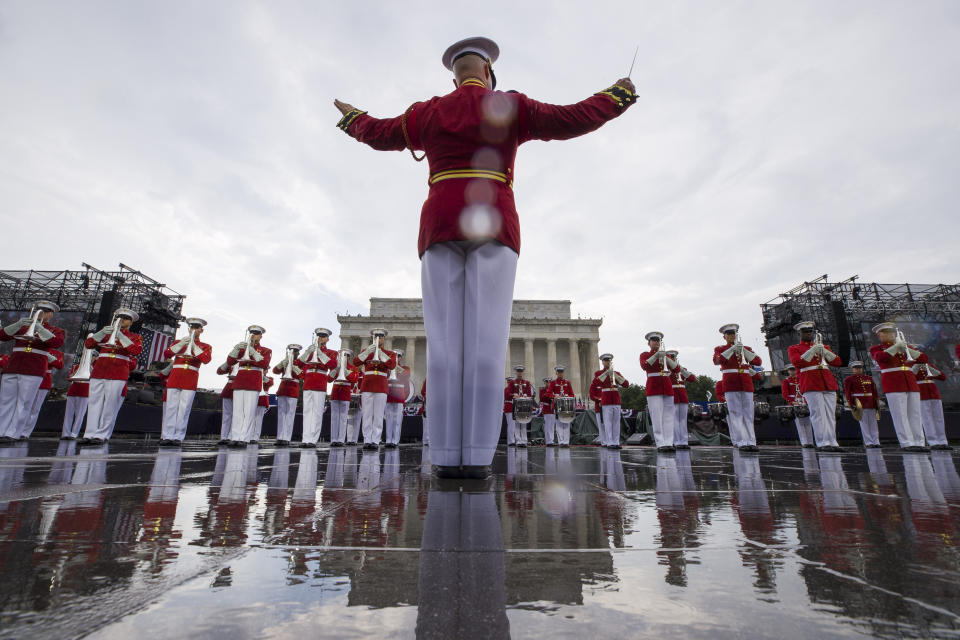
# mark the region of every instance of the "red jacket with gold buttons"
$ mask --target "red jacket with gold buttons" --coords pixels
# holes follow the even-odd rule
[[[126,330],[121,330],[122,334],[133,343],[126,347],[121,345],[119,339],[115,345],[108,345],[109,335],[99,343],[92,337],[88,337],[84,343],[86,348],[97,348],[99,353],[93,364],[91,375],[91,379],[127,380],[132,370],[131,364],[136,366],[136,356],[142,352],[142,340],[140,335]]]
[[[602,406],[621,405],[621,397],[619,392],[619,388],[625,388],[629,387],[629,383],[618,371],[614,370],[614,372],[618,378],[616,383],[611,380],[612,376],[606,376],[602,381],[599,377],[608,370],[603,369],[595,371],[591,387],[591,398],[595,389],[600,398],[600,402]]]
[[[281,378],[276,394],[278,396],[293,398],[299,398],[300,390],[300,381],[303,376],[303,372],[299,373],[291,372],[295,379],[289,380]],[[283,371],[279,364],[273,368],[273,373],[282,375]]]
[[[932,375],[927,366],[915,365],[913,369],[917,377],[917,381],[921,396],[921,400],[929,400],[942,399],[939,390],[934,380],[939,380],[944,381],[948,377],[941,371],[937,370],[936,375]]]
[[[504,413],[512,413],[513,409],[513,399],[515,395],[526,397],[533,398],[534,394],[534,390],[532,385],[529,380],[518,380],[514,378],[507,383],[504,390]]]
[[[854,406],[854,400],[859,400],[863,409],[876,409],[878,405],[878,397],[877,387],[871,376],[854,374],[845,378],[844,383],[844,395],[848,404]]]
[[[678,366],[671,374],[671,381],[674,393],[674,400],[675,404],[688,404],[689,400],[686,387],[686,383],[691,383],[696,381],[696,377],[683,367]]]
[[[405,402],[410,386],[411,371],[409,367],[401,365],[396,375],[397,379],[392,381],[388,380],[388,395],[387,402],[394,404],[401,404]]]
[[[639,360],[642,368],[647,374],[646,395],[649,396],[657,395],[674,396],[674,392],[672,379],[672,371],[667,367],[665,359],[656,359],[652,365],[647,360],[654,355],[655,351],[649,351],[640,354]]]
[[[387,361],[375,360],[375,351],[370,351],[362,360],[359,353],[353,360],[353,364],[358,367],[362,367],[363,377],[361,383],[361,392],[382,393],[386,394],[388,390],[388,378],[390,371],[397,366],[396,354],[392,351],[381,348],[381,353],[387,357]]]
[[[164,351],[164,359],[168,360],[172,358],[174,360],[172,369],[167,380],[166,388],[196,390],[198,381],[199,369],[201,365],[210,363],[212,356],[212,347],[208,344],[196,340],[195,345],[200,351],[198,354],[190,356],[182,355],[186,348],[184,345],[176,354],[172,345]]]
[[[318,362],[314,362],[312,354],[308,357],[306,362],[298,357],[294,363],[303,370],[303,391],[315,391],[326,392],[328,382],[332,380],[336,374],[336,368],[338,364],[338,352],[321,346],[321,351],[328,359],[326,363]]]
[[[838,387],[835,377],[828,367],[839,367],[842,363],[841,359],[836,355],[825,363],[819,354],[806,361],[802,356],[813,347],[813,342],[802,342],[788,347],[788,356],[791,362],[798,370],[798,385],[800,393],[806,393],[810,391],[836,391]],[[826,350],[830,350],[828,345],[824,345]]]
[[[44,328],[53,333],[53,337],[45,341],[39,340],[38,338],[30,339],[23,338],[22,335],[28,331],[29,325],[20,327],[13,336],[7,334],[5,330],[0,330],[0,341],[4,342],[14,340],[13,349],[2,373],[38,376],[43,376],[48,368],[47,353],[62,346],[65,338],[65,333],[63,329],[44,323]]]
[[[891,356],[886,350],[894,343],[887,344],[873,345],[870,349],[870,354],[881,370],[881,383],[884,393],[911,392],[919,392],[916,376],[911,368],[915,364],[920,364],[928,362],[928,357],[921,353],[916,361],[910,360],[906,354],[898,352]]]
[[[260,392],[264,381],[265,372],[269,369],[272,352],[269,348],[255,344],[254,349],[263,357],[259,362],[253,359],[243,360],[243,351],[236,358],[228,354],[227,361],[228,366],[239,365],[233,384],[234,391],[239,390]]]
[[[64,364],[64,353],[56,349],[51,349],[49,353],[56,358],[52,361],[48,361],[48,368],[44,375],[43,379],[39,388],[41,390],[48,390],[52,389],[52,373],[51,369],[62,369]]]
[[[269,396],[268,394],[270,389],[274,383],[274,378],[268,375],[264,379],[262,387],[262,391],[258,397],[258,407],[269,408]]]
[[[796,376],[791,376],[784,379],[781,384],[781,394],[784,400],[789,404],[793,404],[797,402],[798,384]]]
[[[721,355],[732,346],[725,344],[715,347],[713,362],[721,368],[723,387],[724,392],[754,392],[752,366],[758,366],[762,364],[761,358],[757,355],[748,362],[743,362],[739,351],[735,352],[728,358]]]
[[[351,400],[352,390],[359,378],[358,369],[353,365],[348,363],[346,377],[345,381],[337,381],[335,376],[333,379],[329,395],[330,401],[344,401],[348,402]]]

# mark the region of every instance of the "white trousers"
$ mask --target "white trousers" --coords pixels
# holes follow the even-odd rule
[[[161,438],[182,441],[187,433],[189,419],[196,393],[196,390],[168,388],[163,410]]]
[[[514,438],[516,444],[528,444],[528,427],[529,423],[523,424],[513,420],[515,429]]]
[[[602,405],[603,425],[601,431],[601,443],[607,446],[620,445],[620,427],[621,405]]]
[[[292,439],[298,398],[294,398],[282,396],[277,396],[278,419],[276,440],[289,441]]]
[[[363,435],[365,444],[370,443],[379,444],[381,440],[383,429],[384,415],[386,407],[387,393],[362,392],[361,397],[362,411],[363,415],[362,424]]]
[[[813,427],[809,417],[797,417],[795,420],[799,441],[802,446],[814,445]]]
[[[347,413],[347,425],[346,430],[347,442],[356,443],[358,442],[358,435],[360,431],[360,425],[362,417],[362,410],[357,410],[353,416],[350,416],[349,411],[349,404],[348,402]]]
[[[344,443],[346,437],[348,417],[349,401],[337,400],[331,400],[331,418],[330,422],[331,426],[330,441],[333,442]]]
[[[686,446],[689,444],[688,439],[687,421],[689,406],[688,402],[674,402],[674,444]]]
[[[543,414],[544,422],[544,430],[545,442],[547,445],[554,443],[556,428],[556,418],[555,414]]]
[[[42,376],[34,376],[19,374],[7,374],[0,377],[0,435],[16,439],[28,420],[33,404],[42,381]]]
[[[64,420],[62,430],[62,437],[71,437],[76,438],[80,433],[87,410],[88,402],[88,397],[72,396],[68,396],[66,400]]]
[[[403,415],[403,403],[396,402],[386,404],[385,414],[386,424],[386,442],[392,444],[398,444],[400,440]]]
[[[649,395],[647,399],[647,406],[651,420],[656,447],[674,446],[675,413],[674,399],[672,395]]]
[[[515,444],[516,440],[516,430],[515,421],[513,420],[512,413],[506,411],[504,414],[506,422],[506,429],[507,445]]]
[[[265,416],[269,410],[270,406],[264,407],[258,405],[256,409],[255,431],[251,440],[259,440],[261,436],[263,425],[263,423]]]
[[[899,443],[901,447],[914,446],[924,446],[924,440],[922,426],[922,416],[920,394],[916,392],[889,392],[885,394]]]
[[[728,411],[727,421],[730,433],[731,440],[734,446],[756,445],[756,441],[754,429],[754,400],[752,391],[729,391],[725,393]]]
[[[315,444],[320,440],[324,410],[326,399],[326,391],[303,390],[303,412],[302,443],[308,443]],[[331,422],[331,433],[332,431],[332,420]]]
[[[422,256],[421,274],[425,330],[430,347],[427,354],[427,374],[431,387],[428,403],[428,412],[434,422],[431,437],[431,460],[434,464],[446,466],[491,464],[498,439],[502,401],[503,377],[518,255],[512,249],[495,242],[477,244],[458,242],[446,242],[432,245]]]
[[[945,422],[942,403],[941,399],[921,400],[922,427],[928,445],[946,445],[948,442],[945,433]]]
[[[45,400],[49,393],[49,389],[38,389],[34,402],[27,420],[20,432],[19,437],[29,437],[35,429],[41,408]]]
[[[808,391],[802,395],[810,410],[810,419],[814,433],[816,447],[831,446],[837,446],[836,433],[836,414],[835,414],[837,398],[835,391]]]
[[[109,439],[112,434],[118,412],[123,400],[122,392],[127,381],[97,378],[91,378],[89,385],[89,398],[87,419],[83,437],[92,438]]]
[[[563,422],[559,420],[556,420],[557,443],[562,445],[570,443],[570,434],[571,422]]]
[[[863,439],[865,445],[880,445],[878,426],[876,415],[876,409],[868,408],[863,410],[863,415],[859,423]]]
[[[231,439],[245,443],[253,439],[256,427],[259,392],[255,390],[238,390],[233,390]]]
[[[220,438],[222,440],[227,440],[231,439],[233,410],[233,398],[222,398],[222,412]]]

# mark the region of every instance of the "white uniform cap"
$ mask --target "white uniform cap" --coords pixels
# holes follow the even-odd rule
[[[388,331],[383,328],[375,328],[370,331],[372,337],[380,336],[385,337],[388,335]]]
[[[858,360],[853,360],[848,363],[851,368],[856,367],[862,367],[864,366],[862,361]]]
[[[397,358],[402,358],[404,354],[402,350],[398,349],[397,349],[393,351],[396,354]]]
[[[289,349],[298,350],[302,350],[302,346],[300,344],[292,343],[287,345],[286,349],[291,350]]]
[[[139,319],[139,314],[131,309],[122,307],[115,310],[115,315],[123,315],[129,317],[133,322],[137,322]]]
[[[645,340],[649,341],[654,338],[661,339],[663,338],[663,333],[658,331],[650,331],[645,336]]]
[[[561,372],[565,371],[566,366],[561,364],[555,366],[555,371],[557,372]]]
[[[895,323],[889,322],[881,322],[872,328],[873,333],[878,333],[884,330],[895,330],[896,328]]]
[[[348,349],[342,349],[343,352],[347,358],[354,356],[352,350]]]
[[[602,360],[613,359],[613,355],[609,353],[605,353],[600,355],[599,359]]]
[[[525,366],[523,365],[515,365],[514,368],[515,371],[525,371]]]
[[[47,311],[55,312],[55,313],[60,311],[59,305],[51,301],[47,300],[39,300],[35,302],[35,306],[39,309]]]
[[[197,326],[203,327],[207,325],[207,321],[203,319],[195,317],[186,318],[185,322],[189,326]]]
[[[812,321],[807,320],[796,323],[793,328],[795,331],[812,330],[815,328],[815,323]]]
[[[321,336],[328,337],[332,335],[332,331],[326,328],[319,327],[314,330],[314,334]]]
[[[546,383],[551,381],[551,379],[549,378],[543,378],[542,381]]]
[[[720,327],[719,332],[721,333],[725,333],[729,331],[733,331],[734,332],[739,330],[739,325],[735,323],[730,323],[724,325]]]
[[[444,67],[449,70],[453,71],[453,62],[459,57],[465,54],[476,54],[488,61],[491,65],[498,59],[500,51],[498,45],[490,39],[485,37],[472,37],[458,41],[447,48],[442,57],[442,62]]]
[[[250,325],[247,329],[248,332],[253,332],[263,334],[265,333],[265,329],[261,326],[257,325]]]

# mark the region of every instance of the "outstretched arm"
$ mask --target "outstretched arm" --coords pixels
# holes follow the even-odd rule
[[[519,142],[535,139],[544,140],[570,139],[594,131],[608,121],[618,116],[636,101],[635,87],[629,78],[622,78],[610,87],[586,99],[571,105],[555,105],[539,102],[521,94],[519,116]]]
[[[394,150],[401,151],[407,148],[407,143],[403,130],[405,123],[408,128],[408,133],[412,133],[413,125],[409,122],[404,123],[404,116],[384,119],[373,118],[365,112],[339,100],[335,100],[334,104],[343,116],[336,126],[352,137],[378,150]],[[407,119],[413,117],[411,112]],[[417,142],[413,142],[414,146],[418,146]]]

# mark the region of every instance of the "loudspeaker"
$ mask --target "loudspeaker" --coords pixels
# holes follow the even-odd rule
[[[100,307],[96,326],[99,328],[109,326],[113,319],[113,313],[117,305],[117,290],[110,290],[103,293],[101,300]]]
[[[844,367],[851,359],[850,349],[852,341],[844,305],[841,301],[831,301],[831,307],[833,312],[836,332],[838,337],[837,354],[841,359]]]
[[[641,433],[635,433],[625,440],[625,444],[630,445],[639,445],[644,444],[647,439],[649,435],[645,432]]]

